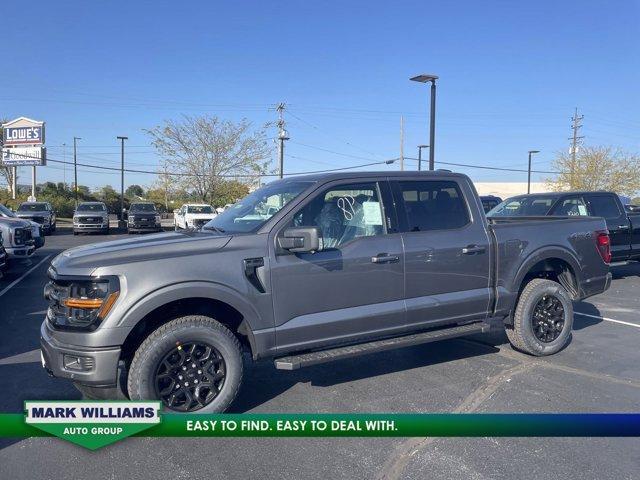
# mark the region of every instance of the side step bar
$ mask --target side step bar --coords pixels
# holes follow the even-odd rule
[[[458,337],[472,334],[488,332],[490,328],[490,324],[483,322],[475,323],[429,331],[398,337],[389,338],[365,343],[306,353],[278,358],[274,360],[275,368],[283,370],[294,370],[299,368],[357,356],[372,353],[408,346],[426,343]]]

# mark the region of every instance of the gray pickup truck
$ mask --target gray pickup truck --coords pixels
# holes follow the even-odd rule
[[[573,320],[572,302],[604,291],[610,286],[610,244],[604,220],[590,217],[488,220],[471,181],[464,175],[440,171],[430,172],[341,173],[291,178],[272,182],[247,196],[196,232],[173,232],[78,247],[63,252],[52,261],[44,294],[50,305],[41,328],[42,362],[51,375],[71,379],[88,398],[103,398],[160,399],[169,410],[188,412],[219,412],[227,408],[237,393],[243,376],[243,352],[254,360],[273,359],[276,368],[287,370],[404,346],[484,332],[494,325],[504,329],[514,348],[533,355],[550,355],[569,343]]]

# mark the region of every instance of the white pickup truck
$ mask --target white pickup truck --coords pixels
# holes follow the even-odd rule
[[[201,204],[186,204],[174,213],[174,218],[175,230],[177,231],[181,229],[198,229],[217,216],[217,213],[211,205]]]

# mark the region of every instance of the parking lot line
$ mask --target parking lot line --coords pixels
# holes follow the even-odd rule
[[[29,274],[37,268],[48,259],[53,255],[50,254],[45,257],[37,264],[31,268],[21,276],[17,279],[15,280],[0,292],[0,297],[2,296],[14,286],[29,275]]]
[[[575,315],[580,315],[596,319],[598,319],[610,322],[621,324],[638,328],[640,328],[640,325],[629,322],[622,321],[609,318],[579,312],[575,312],[574,311]]]

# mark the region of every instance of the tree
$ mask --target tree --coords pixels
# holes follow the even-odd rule
[[[135,184],[127,187],[125,191],[125,196],[130,198],[135,197],[143,197],[144,193],[144,189],[139,185]]]
[[[252,182],[257,176],[266,172],[271,153],[264,130],[251,131],[251,124],[246,120],[236,123],[226,120],[222,120],[215,116],[210,117],[204,116],[198,117],[186,116],[179,122],[171,121],[146,132],[151,136],[153,144],[165,161],[163,167],[165,171],[180,173],[172,178],[185,189],[194,193],[200,201],[211,202],[224,181],[234,177]]]
[[[106,185],[100,189],[97,193],[99,199],[106,204],[107,208],[110,213],[115,213],[119,212],[120,208],[120,196],[111,185]]]
[[[553,163],[554,169],[560,172],[556,178],[547,181],[551,189],[556,191],[571,190],[603,190],[612,191],[622,195],[633,196],[640,190],[640,157],[617,150],[610,147],[600,146],[596,147],[581,147],[576,156],[575,163],[569,153],[559,153]]]
[[[246,184],[233,180],[231,181],[226,181],[221,183],[214,196],[212,199],[211,204],[216,207],[221,207],[227,204],[231,204],[244,197],[249,193],[249,188]]]

